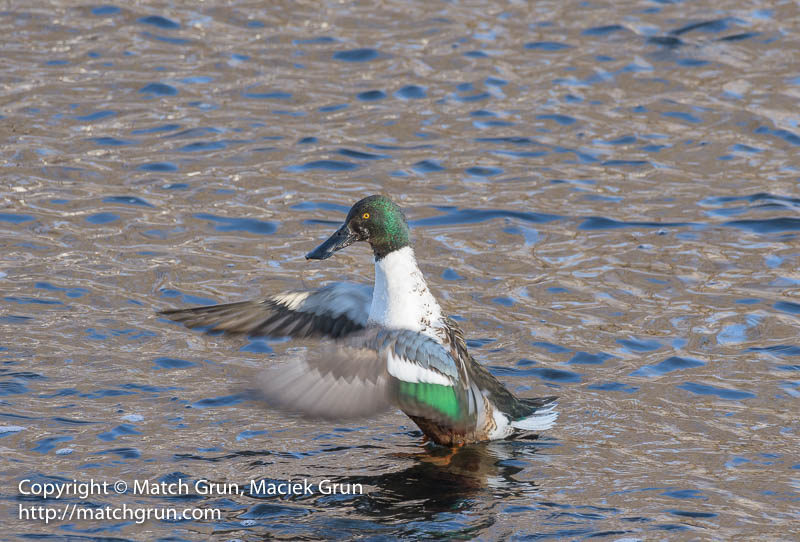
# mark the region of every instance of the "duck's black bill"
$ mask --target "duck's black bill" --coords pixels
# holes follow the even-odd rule
[[[328,258],[335,252],[352,244],[358,240],[356,234],[351,231],[346,224],[341,227],[328,239],[312,251],[306,255],[306,259],[312,259],[323,260]]]

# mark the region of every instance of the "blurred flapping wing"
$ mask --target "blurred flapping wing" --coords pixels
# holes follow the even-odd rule
[[[273,407],[301,413],[312,417],[332,419],[363,417],[373,415],[394,405],[408,414],[449,424],[460,422],[461,412],[460,405],[465,404],[467,392],[459,383],[459,369],[447,350],[430,337],[411,330],[390,330],[379,327],[370,327],[338,341],[326,344],[317,352],[310,352],[306,360],[293,360],[273,366],[260,375],[258,395]]]

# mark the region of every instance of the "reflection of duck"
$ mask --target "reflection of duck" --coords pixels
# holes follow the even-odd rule
[[[523,470],[526,457],[536,453],[537,447],[530,442],[516,441],[497,442],[473,444],[453,449],[429,446],[422,452],[404,455],[398,461],[411,461],[411,465],[403,470],[373,476],[343,477],[341,483],[361,483],[365,489],[364,496],[357,500],[357,508],[364,513],[391,517],[395,520],[422,520],[439,512],[458,509],[465,499],[472,499],[484,492],[490,492],[493,498],[504,498],[535,491],[537,487],[534,482],[516,480],[513,476]]]
[[[375,259],[375,283],[371,294],[362,285],[334,284],[315,290],[276,295],[264,300],[168,311],[161,313],[190,327],[206,327],[213,330],[254,335],[322,336],[337,339],[322,353],[301,362],[284,363],[267,371],[261,383],[266,399],[282,407],[322,417],[341,417],[367,415],[392,405],[399,407],[436,443],[451,446],[486,440],[501,439],[550,428],[556,419],[554,397],[518,399],[470,356],[461,331],[454,321],[444,316],[419,270],[409,238],[409,227],[400,208],[384,196],[371,196],[357,202],[349,212],[344,224],[325,242],[308,254],[306,258],[323,260],[356,241],[366,241],[371,245]]]

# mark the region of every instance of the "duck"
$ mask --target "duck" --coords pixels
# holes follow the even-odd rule
[[[233,335],[322,339],[318,348],[309,348],[305,358],[278,363],[264,371],[257,379],[260,397],[273,407],[321,419],[346,419],[372,416],[394,407],[407,415],[430,441],[442,446],[457,447],[478,442],[519,438],[537,438],[539,432],[551,428],[557,419],[556,396],[518,398],[470,355],[463,333],[455,320],[445,315],[424,279],[413,250],[408,222],[401,208],[385,195],[371,195],[354,203],[342,224],[330,237],[306,255],[307,260],[325,260],[356,242],[368,242],[373,252],[375,273],[373,286],[338,281],[313,289],[289,291],[257,300],[161,311],[160,315],[189,327]]]

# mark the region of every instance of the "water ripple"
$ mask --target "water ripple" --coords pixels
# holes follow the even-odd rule
[[[139,90],[140,93],[147,94],[152,94],[156,96],[174,96],[178,94],[178,89],[171,85],[163,83],[150,83]]]
[[[339,51],[333,54],[333,59],[348,62],[367,62],[378,58],[382,55],[377,50],[370,48],[362,48],[358,49]]]
[[[725,400],[738,400],[752,398],[756,398],[755,394],[750,392],[734,389],[719,387],[700,383],[688,382],[677,386],[678,388],[683,389],[692,393],[702,395],[713,395]]]
[[[530,42],[525,44],[524,48],[529,50],[533,50],[547,52],[553,52],[571,48],[572,46],[568,44],[558,42],[541,41],[537,42]]]
[[[439,216],[414,220],[410,221],[411,225],[416,227],[429,226],[437,226],[478,223],[483,222],[497,218],[512,218],[532,223],[544,223],[558,220],[562,217],[541,213],[537,213],[507,210],[475,209],[462,209],[447,207],[437,207],[437,210],[444,211],[447,213]]]
[[[152,15],[139,18],[138,21],[139,23],[155,26],[162,29],[169,30],[178,29],[180,28],[180,24],[165,17],[157,15]]]
[[[293,172],[300,172],[316,170],[339,171],[348,171],[356,169],[361,165],[350,162],[331,160],[318,160],[299,165],[288,166],[285,170]]]
[[[673,371],[682,370],[705,366],[704,362],[698,360],[676,356],[672,356],[655,365],[649,366],[644,366],[631,373],[631,376],[638,376],[651,377],[658,376],[669,373]],[[702,393],[696,387],[691,389],[683,388],[696,393]]]
[[[242,231],[262,235],[267,235],[272,234],[278,229],[275,223],[246,218],[233,218],[223,217],[206,213],[197,213],[192,216],[199,219],[208,220],[217,223],[215,230],[224,232],[237,231]]]

